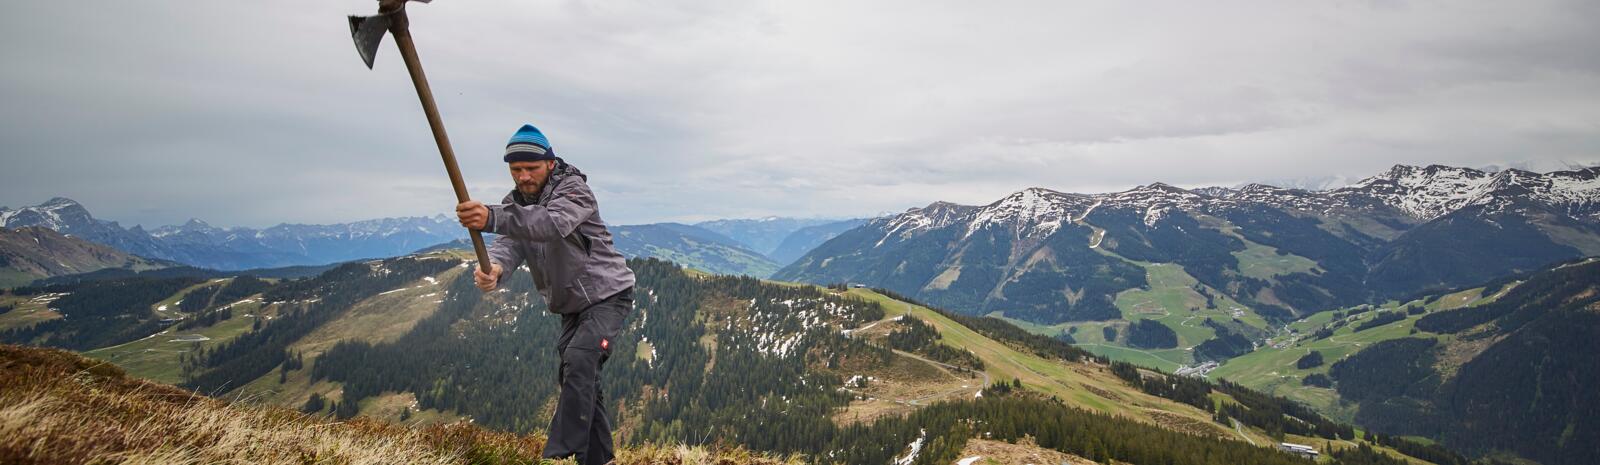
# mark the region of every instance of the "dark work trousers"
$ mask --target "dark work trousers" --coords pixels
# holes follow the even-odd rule
[[[557,345],[561,362],[558,377],[560,388],[558,403],[548,431],[548,438],[542,455],[546,458],[574,457],[583,465],[609,463],[614,457],[611,427],[605,413],[604,400],[600,390],[600,370],[608,358],[626,317],[633,309],[632,287],[603,300],[578,313],[562,315],[563,332]]]

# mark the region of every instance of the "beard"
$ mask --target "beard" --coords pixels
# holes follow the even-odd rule
[[[526,198],[533,199],[539,194],[542,188],[542,183],[529,183],[527,184],[520,184],[516,186],[517,190]]]

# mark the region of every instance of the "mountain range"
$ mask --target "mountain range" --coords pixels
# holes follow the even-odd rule
[[[694,226],[720,234],[739,242],[749,248],[765,255],[775,250],[790,234],[799,229],[828,223],[833,220],[790,218],[771,216],[757,219],[722,219],[695,223]]]
[[[655,223],[638,225],[609,225],[615,248],[627,258],[655,258],[672,261],[683,266],[715,274],[740,275],[766,278],[782,266],[766,255],[751,249],[748,244],[699,226],[677,223]],[[444,249],[470,250],[471,244],[464,239],[418,250],[422,252]]]
[[[615,245],[618,251],[631,258],[659,258],[711,273],[765,277],[776,271],[780,266],[763,254],[750,249],[747,245],[731,238],[700,227],[676,223],[659,223],[642,225],[624,225],[611,227]]]
[[[759,252],[780,266],[789,264],[813,248],[843,232],[865,223],[867,219],[854,219],[840,220],[768,217],[757,219],[727,219],[695,223],[696,227],[718,233],[735,241],[749,249]]]
[[[974,313],[996,312],[1038,324],[1117,319],[1128,313],[1115,302],[1119,293],[1151,287],[1148,269],[1153,264],[1177,265],[1197,282],[1196,293],[1229,298],[1270,321],[1286,321],[1315,312],[1463,286],[1600,252],[1600,168],[1539,173],[1510,169],[1492,173],[1468,168],[1401,165],[1342,188],[1316,192],[1254,184],[1233,188],[1212,187],[1187,190],[1159,182],[1112,194],[1075,194],[1039,188],[1024,189],[983,207],[938,202],[897,215],[874,219],[823,244],[775,274],[774,278],[818,283],[849,282],[880,286],[920,299]]]
[[[182,225],[164,226],[148,231],[139,226],[125,228],[116,222],[94,218],[84,206],[70,199],[58,197],[39,205],[14,209],[0,207],[0,228],[41,227],[92,242],[107,245],[131,254],[206,268],[225,270],[326,264],[359,259],[398,256],[425,247],[462,237],[459,224],[446,216],[389,218],[328,225],[282,224],[262,229],[242,227],[218,228],[194,218]]]
[[[447,216],[386,218],[328,225],[282,224],[267,228],[217,227],[195,218],[181,225],[162,226],[148,231],[141,226],[125,228],[116,222],[95,219],[81,203],[59,196],[39,205],[12,209],[0,207],[0,228],[40,227],[96,244],[105,245],[137,257],[218,270],[236,270],[325,265],[354,260],[398,256],[436,246],[460,247],[466,242],[458,224]],[[673,223],[613,226],[620,250],[631,257],[657,257],[714,273],[765,277],[820,243],[866,221],[777,218],[747,220],[721,220],[689,225]],[[27,283],[23,276],[36,278],[95,269],[58,268],[56,274],[6,269],[13,286]]]

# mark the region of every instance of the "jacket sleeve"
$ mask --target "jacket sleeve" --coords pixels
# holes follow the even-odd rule
[[[502,270],[501,283],[524,263],[524,257],[512,238],[507,236],[499,236],[493,240],[487,249],[491,262],[501,266]]]
[[[556,186],[550,201],[545,205],[535,205],[521,206],[514,203],[488,206],[490,217],[485,230],[518,239],[544,242],[557,241],[569,235],[597,210],[596,201],[590,189],[582,179],[577,177],[568,177]]]

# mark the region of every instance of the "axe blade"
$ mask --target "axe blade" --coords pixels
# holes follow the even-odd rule
[[[378,48],[384,36],[389,30],[393,20],[388,13],[365,17],[352,15],[348,17],[353,40],[360,56],[368,68],[372,69]]]

